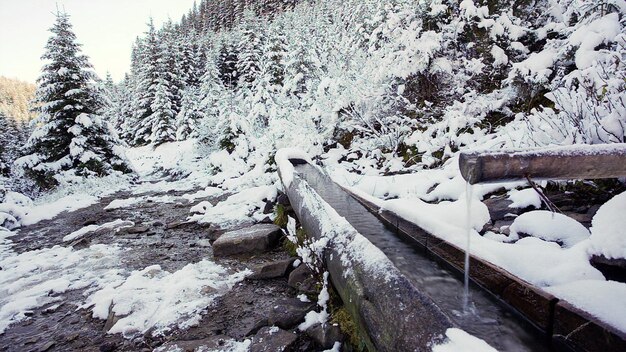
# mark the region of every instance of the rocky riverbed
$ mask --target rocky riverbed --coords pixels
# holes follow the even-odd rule
[[[250,270],[246,279],[235,284],[228,292],[219,295],[204,309],[198,322],[187,328],[173,327],[165,332],[155,333],[154,329],[128,335],[108,332],[123,316],[117,316],[110,306],[108,319],[96,319],[90,307],[80,306],[89,292],[89,287],[59,293],[50,291],[53,302],[27,311],[23,320],[9,326],[0,337],[0,351],[187,351],[236,350],[243,347],[253,351],[317,351],[332,347],[335,341],[343,339],[338,327],[328,324],[324,329],[317,325],[303,332],[298,329],[307,312],[317,309],[310,281],[311,273],[302,266],[296,268],[292,257],[284,250],[282,244],[284,240],[281,229],[264,219],[265,224],[255,225],[250,221],[238,228],[219,228],[213,225],[186,221],[191,207],[203,200],[215,204],[226,196],[196,199],[192,202],[182,197],[187,191],[154,192],[142,194],[147,201],[124,207],[110,207],[111,202],[125,200],[134,196],[129,191],[102,198],[97,204],[71,212],[63,213],[53,219],[22,228],[9,240],[13,242],[11,249],[17,255],[58,246],[71,247],[78,250],[100,245],[118,245],[122,250],[118,265],[124,272],[132,272],[158,265],[163,272],[174,273],[193,263],[209,260],[233,273]],[[119,222],[125,226],[97,229],[68,241],[66,236],[88,226]],[[206,295],[214,294],[212,287],[205,287]],[[168,199],[167,203],[149,200]],[[213,241],[221,237],[216,247]],[[156,310],[168,308],[160,305]],[[214,249],[220,252],[215,257]],[[308,298],[302,291],[308,291]]]

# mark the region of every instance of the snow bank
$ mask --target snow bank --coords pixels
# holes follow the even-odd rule
[[[521,190],[512,190],[508,192],[508,199],[514,203],[509,205],[510,208],[521,208],[523,209],[531,206],[535,208],[541,208],[542,201],[538,193],[532,188],[529,188]]]
[[[557,242],[562,242],[564,247],[568,248],[588,238],[590,234],[588,230],[581,224],[575,220],[562,214],[541,210],[536,210],[522,214],[516,218],[510,228],[512,238],[515,239],[519,238],[519,234],[525,234],[548,241]]]
[[[221,189],[216,187],[207,187],[204,189],[196,192],[194,193],[181,195],[183,196],[181,197],[187,200],[191,203],[200,198],[216,197],[224,193],[225,192]]]
[[[69,195],[49,203],[45,203],[24,209],[24,215],[21,221],[22,225],[31,225],[43,220],[47,220],[52,219],[61,213],[66,211],[69,212],[90,206],[98,202],[98,197],[90,195],[78,194],[76,195]]]
[[[178,142],[164,143],[156,147],[151,145],[127,149],[126,155],[136,172],[142,177],[146,177],[158,171],[171,170],[185,173],[189,173],[199,168],[198,160],[201,158],[199,145],[195,139]]]
[[[182,329],[195,325],[200,321],[202,312],[209,306],[214,299],[229,290],[237,283],[243,280],[251,271],[247,270],[231,274],[223,267],[207,260],[193,264],[189,264],[174,273],[170,273],[161,269],[159,265],[150,266],[142,270],[133,272],[124,280],[112,283],[92,294],[87,300],[85,307],[92,307],[94,317],[101,319],[107,319],[110,307],[117,317],[122,317],[111,328],[108,333],[121,333],[126,337],[130,337],[144,333],[154,327],[152,334],[156,336],[165,332],[175,325]]]
[[[446,331],[447,342],[433,346],[432,352],[498,352],[495,348],[491,347],[488,343],[458,328],[451,328]]]
[[[328,169],[333,181],[344,186],[349,187],[353,190],[357,189],[369,195],[382,199],[399,198],[420,198],[426,201],[457,200],[464,196],[467,189],[467,183],[460,174],[457,155],[442,168],[422,171],[416,173],[388,176],[358,175],[348,172],[335,164],[331,165]],[[527,185],[527,182],[502,182],[500,183],[478,184],[472,186],[472,195],[481,200],[485,195],[503,188],[510,189]]]
[[[614,281],[586,280],[582,280],[561,285],[558,285],[545,288],[546,291],[584,311],[589,313],[604,322],[623,332],[626,331],[626,284]]]
[[[194,208],[195,211],[202,210],[205,214],[197,214],[190,217],[189,221],[196,221],[200,223],[211,223],[223,228],[232,227],[246,222],[251,219],[257,222],[268,216],[263,211],[266,200],[274,200],[277,195],[277,188],[273,186],[264,186],[249,188],[242,191],[229,197],[225,200],[211,207],[206,202],[202,208]]]
[[[602,255],[608,258],[626,258],[626,192],[615,196],[599,208],[592,221],[591,234],[590,238],[591,246],[589,250],[590,254]]]
[[[103,209],[110,210],[130,207],[138,204],[142,204],[147,202],[164,203],[174,203],[176,198],[168,195],[163,196],[145,197],[132,197],[124,199],[116,199],[112,201]]]
[[[431,228],[435,228],[439,224],[445,224],[448,226],[453,226],[459,229],[467,229],[468,219],[471,228],[478,231],[482,230],[484,226],[490,219],[488,208],[480,200],[472,199],[470,203],[471,210],[468,214],[468,202],[464,199],[451,202],[449,201],[444,201],[434,204],[430,204],[415,198],[402,198],[404,199],[390,200],[383,203],[383,208],[391,211],[411,221],[417,216],[423,219],[426,214]],[[440,232],[435,229],[435,233]]]
[[[473,228],[468,232],[466,223],[467,211],[467,195],[463,194],[457,195],[461,200],[431,204],[414,197],[404,197],[399,199],[383,200],[371,196],[357,189],[355,193],[384,209],[392,211],[403,218],[416,224],[428,232],[453,244],[462,249],[467,247],[467,237],[470,236],[471,254],[488,261],[537,286],[542,287],[589,279],[604,280],[603,275],[589,263],[587,251],[588,243],[584,241],[567,248],[561,248],[558,244],[531,237],[524,238],[514,243],[503,243],[495,239],[495,234],[482,236],[478,232],[489,218],[488,210],[483,203],[477,200],[481,192],[474,192],[471,203],[470,222]],[[574,237],[571,242],[575,242],[581,237]],[[575,221],[567,217],[566,222]],[[539,230],[538,235],[544,236]],[[407,188],[412,185],[407,182]]]

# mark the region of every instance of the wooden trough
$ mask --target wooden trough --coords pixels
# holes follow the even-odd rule
[[[626,177],[626,143],[613,144],[573,146],[537,149],[526,151],[500,151],[494,152],[482,151],[465,152],[460,154],[459,165],[462,176],[469,184],[500,182],[508,180],[529,179],[594,179]],[[542,309],[540,304],[527,311],[523,310],[530,305],[518,302],[519,294],[510,295],[502,294],[502,298],[517,309],[531,321],[552,336],[553,345],[558,349],[581,351],[624,351],[626,347],[626,333],[615,329],[600,322],[595,318],[565,302],[548,295],[548,301],[544,297],[545,293],[539,296],[538,302],[548,302],[547,309]],[[523,292],[529,292],[529,287],[538,292],[544,292],[528,284],[522,284]],[[507,289],[515,286],[511,284]]]
[[[462,177],[471,184],[484,183],[527,178],[538,179],[592,179],[626,177],[626,143],[619,144],[585,145],[537,149],[528,151],[464,152],[460,154],[459,164]]]

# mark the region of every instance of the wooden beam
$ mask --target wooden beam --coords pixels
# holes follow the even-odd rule
[[[592,179],[626,177],[626,143],[615,143],[617,144],[583,145],[536,149],[524,151],[462,152],[459,159],[459,165],[463,178],[471,184],[522,179],[528,177],[535,179]]]

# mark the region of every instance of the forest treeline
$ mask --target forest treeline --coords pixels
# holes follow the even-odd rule
[[[124,143],[131,146],[154,145],[193,138],[205,145],[214,171],[237,169],[239,175],[254,170],[273,170],[273,153],[280,147],[300,147],[315,156],[333,151],[332,157],[351,161],[354,171],[398,172],[438,166],[457,151],[468,146],[484,148],[526,148],[534,146],[625,142],[626,136],[626,69],[623,59],[626,55],[626,4],[616,0],[438,0],[424,1],[330,0],[302,1],[202,0],[177,22],[170,21],[158,28],[149,20],[146,31],[133,45],[130,70],[122,81],[90,79],[90,114],[111,125]]]

